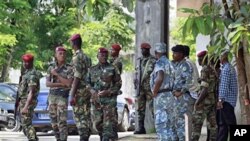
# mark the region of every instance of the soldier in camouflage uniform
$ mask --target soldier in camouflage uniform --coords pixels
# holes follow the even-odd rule
[[[113,65],[108,63],[107,61],[108,57],[108,50],[104,48],[99,48],[98,55],[97,55],[99,62],[98,64],[92,67],[91,67],[89,75],[89,84],[90,90],[92,95],[91,100],[94,111],[94,121],[96,125],[96,129],[97,129],[101,139],[101,141],[106,141],[115,140],[115,135],[113,127],[113,123],[112,119],[115,114],[116,105],[117,101],[116,96],[117,98],[117,94],[121,87],[121,80],[119,72]]]
[[[91,131],[91,121],[90,110],[91,106],[90,103],[90,99],[91,95],[87,88],[87,74],[89,69],[91,65],[91,60],[85,55],[81,49],[82,41],[80,34],[74,34],[70,39],[72,46],[74,50],[74,55],[72,59],[72,64],[71,64],[73,67],[74,79],[72,84],[72,88],[70,92],[70,103],[73,108],[75,122],[78,129],[78,132],[80,136],[80,141],[88,141]]]
[[[142,43],[141,46],[142,57],[141,57],[137,59],[138,63],[136,67],[136,74],[140,76],[135,79],[134,82],[135,88],[140,89],[140,93],[137,94],[136,97],[137,95],[138,108],[136,109],[138,113],[138,127],[134,134],[144,134],[146,133],[144,125],[145,116],[146,104],[147,101],[151,103],[151,106],[153,106],[152,93],[150,89],[150,75],[152,72],[154,68],[154,65],[156,61],[156,58],[151,55],[150,52],[150,48],[151,48],[150,44],[146,43]],[[153,113],[153,107],[150,107],[152,111],[152,115]],[[140,81],[140,86],[137,86],[137,83],[138,85]],[[140,80],[137,79],[140,78]]]
[[[172,90],[174,79],[173,81],[174,77],[173,67],[171,63],[167,58],[165,55],[166,53],[166,47],[165,43],[156,43],[155,46],[155,53],[157,60],[155,65],[154,70],[151,75],[150,84],[154,99],[154,104],[155,124],[156,132],[158,136],[158,140],[161,141],[174,141],[173,137],[172,139],[173,131],[172,115],[173,113],[173,101],[174,99],[172,94]]]
[[[173,108],[174,106],[173,119],[175,132],[173,136],[176,140],[183,141],[185,140],[185,119],[184,115],[186,114],[187,116],[188,108],[190,103],[188,102],[192,99],[189,93],[190,85],[192,81],[192,73],[193,71],[189,64],[185,61],[185,50],[182,45],[176,45],[176,46],[172,48],[173,54],[173,65],[175,69],[174,85],[173,89],[174,101]]]
[[[34,58],[33,55],[29,54],[26,54],[22,56],[23,63],[25,70],[24,75],[23,73],[22,79],[19,85],[19,109],[21,113],[21,123],[23,130],[24,133],[27,137],[29,141],[38,141],[38,140],[35,129],[34,128],[32,125],[32,121],[34,110],[37,105],[38,100],[37,100],[39,89],[40,91],[40,83],[39,81],[42,76],[42,74],[34,68],[33,67],[33,62]]]
[[[119,70],[119,74],[123,73],[122,72],[122,63],[120,58],[119,57],[119,53],[121,49],[121,46],[118,44],[113,44],[111,47],[111,57],[109,61],[112,65],[113,65]],[[114,138],[118,139],[118,116],[117,107],[115,107],[115,116],[113,116],[114,120],[113,118],[113,127],[115,134],[116,137]],[[116,99],[117,97],[117,95],[121,94],[121,90],[118,94],[117,92]],[[114,96],[115,98],[115,95]],[[117,106],[117,103],[116,104]]]
[[[67,139],[68,132],[67,123],[67,118],[68,100],[69,92],[73,78],[73,73],[72,66],[68,64],[66,64],[66,49],[60,46],[56,48],[55,52],[55,56],[56,62],[51,64],[50,65],[48,69],[48,74],[46,79],[46,83],[47,87],[50,87],[49,98],[48,96],[49,112],[51,120],[51,124],[56,137],[57,141],[66,141]]]
[[[216,103],[215,97],[216,93],[216,84],[215,82],[217,81],[216,74],[214,70],[208,63],[208,60],[206,55],[208,51],[202,51],[197,55],[199,64],[200,65],[202,66],[201,75],[199,79],[201,88],[200,87],[199,95],[198,99],[196,101],[194,106],[193,119],[192,124],[193,122],[193,130],[191,140],[194,141],[199,141],[202,126],[205,119],[206,118],[208,122],[208,128],[210,132],[210,135],[209,140],[211,141],[215,141],[216,139],[216,117],[215,113],[216,113],[215,109]]]

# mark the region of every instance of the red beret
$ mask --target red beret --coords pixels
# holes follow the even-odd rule
[[[197,55],[197,57],[204,57],[207,53],[207,51],[205,49],[204,51],[200,51]]]
[[[74,34],[74,36],[73,34],[69,40],[72,41],[76,39],[81,38],[81,35],[79,34]]]
[[[110,47],[113,47],[111,48],[117,51],[120,51],[121,50],[121,46],[118,44],[114,44]]]
[[[33,61],[34,57],[32,54],[25,54],[22,56],[22,60],[25,62],[29,62]]]
[[[149,43],[142,43],[141,46],[141,48],[150,49],[151,47]]]
[[[108,53],[108,50],[106,48],[102,47],[100,48],[99,48],[98,52],[101,53]]]
[[[57,47],[55,51],[57,52],[58,51],[66,51],[66,49],[64,47],[60,46],[58,47]]]

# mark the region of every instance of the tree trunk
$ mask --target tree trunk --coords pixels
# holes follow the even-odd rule
[[[249,96],[250,84],[250,55],[247,49],[249,46],[248,42],[246,41],[248,40],[244,40],[243,43],[244,50],[243,51],[244,59],[245,63],[245,67],[247,79],[246,91],[248,91],[248,97],[247,97],[249,101],[250,95]]]
[[[241,124],[245,124],[249,123],[249,113],[250,111],[249,106],[245,106],[244,101],[245,97],[248,95],[248,91],[246,91],[247,79],[245,67],[244,57],[243,52],[243,48],[239,49],[238,57],[236,59],[237,68],[238,78],[239,95],[239,98],[241,110]]]
[[[1,73],[0,82],[4,82],[8,81],[10,67],[11,61],[12,63],[12,57],[13,59],[12,55],[13,49],[8,50],[10,51],[10,52],[6,54],[5,61],[5,62],[2,67]]]

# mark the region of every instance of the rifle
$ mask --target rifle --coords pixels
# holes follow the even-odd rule
[[[136,84],[134,84],[136,91],[136,95],[134,96],[138,97],[140,94],[141,79],[141,59],[140,58],[136,59],[138,60],[138,66],[135,74],[136,80],[134,83]]]
[[[16,118],[19,111],[18,110],[20,100],[19,96],[19,92],[20,84],[22,80],[23,72],[24,74],[24,68],[22,64],[21,70],[21,74],[19,78],[19,84],[18,82],[19,85],[16,96],[15,101],[15,105],[14,109],[15,107],[14,112],[14,118],[15,120],[18,118]]]

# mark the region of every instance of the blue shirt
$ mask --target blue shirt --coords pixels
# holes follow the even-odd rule
[[[171,64],[171,63],[167,58],[166,56],[162,56],[156,61],[155,66],[153,72],[151,74],[150,80],[150,84],[151,90],[153,90],[155,83],[156,77],[157,79],[157,74],[159,71],[163,71],[164,73],[164,79],[162,84],[159,90],[166,89],[172,89],[173,85],[174,74],[173,70],[174,70],[172,65]]]
[[[219,99],[223,99],[225,101],[229,103],[234,107],[236,106],[237,97],[238,91],[237,79],[236,72],[234,68],[230,63],[225,63],[227,64],[223,64],[220,76],[219,93]]]
[[[183,61],[177,62],[172,62],[173,65],[175,70],[174,77],[175,75],[174,80],[174,85],[173,90],[182,91],[180,92],[185,93],[189,91],[191,85],[190,85],[192,82],[192,75],[193,71],[191,66],[184,60],[186,59],[181,60]]]

